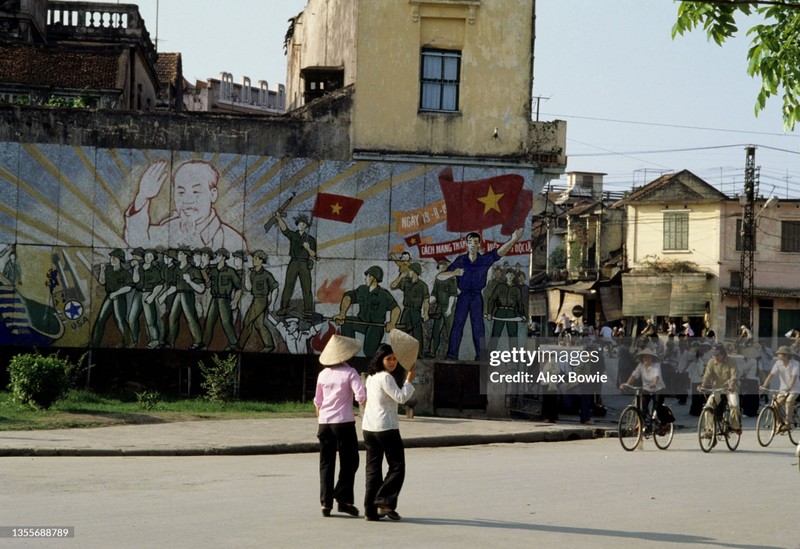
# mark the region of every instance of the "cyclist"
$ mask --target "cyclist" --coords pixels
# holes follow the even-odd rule
[[[711,386],[714,390],[726,390],[730,409],[731,429],[738,434],[741,434],[740,411],[738,393],[738,371],[735,359],[729,357],[723,344],[712,345],[710,351],[711,357],[707,363],[704,375],[699,387],[701,389]],[[721,410],[718,406],[721,400],[721,394],[715,392],[709,395],[707,404],[717,410]]]
[[[794,353],[790,347],[786,346],[780,346],[776,352],[777,358],[770,372],[765,379],[762,385],[762,390],[768,387],[773,376],[777,376],[780,380],[779,395],[776,396],[776,402],[778,406],[785,406],[785,422],[779,427],[780,431],[785,431],[792,423],[794,412],[794,404],[800,393],[800,363],[793,358]]]
[[[664,406],[665,395],[660,393],[665,387],[657,354],[651,349],[645,348],[638,352],[636,356],[638,364],[625,383],[630,386],[635,379],[641,379],[641,385],[645,390],[642,394],[642,406],[645,417],[649,417],[650,401],[652,400],[661,425],[661,436],[669,430],[668,424],[675,420],[668,408]],[[620,389],[625,388],[621,384]]]

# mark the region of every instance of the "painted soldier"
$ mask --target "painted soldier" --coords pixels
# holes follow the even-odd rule
[[[157,261],[157,254],[155,250],[144,250],[144,260],[141,266],[140,274],[142,283],[141,291],[142,303],[149,342],[148,341],[147,348],[152,349],[159,347],[162,343],[161,339],[163,335],[159,326],[159,321],[160,315],[156,299],[162,291],[164,287],[162,271]]]
[[[364,335],[363,351],[365,356],[372,356],[382,341],[384,334],[395,328],[401,313],[400,307],[389,291],[379,286],[383,278],[383,270],[377,266],[371,266],[365,272],[366,283],[344,294],[340,304],[340,312],[334,317],[334,321],[342,327],[342,335],[353,337],[356,332]],[[354,301],[359,307],[358,315],[354,317],[345,315]],[[386,321],[387,312],[390,316],[390,321]]]
[[[418,262],[413,262],[408,265],[408,269],[405,273],[401,273],[390,285],[390,289],[400,289],[403,293],[403,308],[399,323],[401,330],[411,335],[420,342],[418,350],[418,359],[423,357],[423,323],[428,320],[429,306],[429,289],[427,284],[419,278],[423,270]]]
[[[203,342],[206,347],[210,346],[217,320],[220,320],[228,342],[227,351],[238,351],[237,336],[233,326],[232,302],[238,302],[242,285],[241,278],[234,268],[227,264],[227,259],[231,257],[227,249],[221,248],[215,252],[211,267],[207,270],[208,282],[211,298],[208,312],[206,316],[205,328],[203,336]]]
[[[516,273],[511,269],[507,269],[504,274],[505,282],[495,286],[494,290],[489,299],[489,307],[488,320],[493,321],[491,334],[491,338],[499,338],[505,330],[509,338],[510,346],[514,349],[518,344],[518,332],[520,323],[526,321],[525,311],[523,305],[520,289],[516,283]]]
[[[316,255],[317,244],[315,238],[308,233],[310,222],[308,217],[301,214],[294,218],[297,230],[289,230],[280,213],[276,212],[275,217],[281,231],[289,241],[289,252],[290,260],[286,273],[280,308],[277,314],[282,315],[287,314],[289,303],[298,279],[300,283],[303,302],[303,317],[309,321],[313,316],[314,310],[311,271]]]
[[[443,280],[436,278],[433,285],[430,302],[429,315],[433,322],[431,337],[428,341],[426,356],[434,357],[441,343],[443,333],[449,336],[453,322],[453,310],[458,291],[455,278]],[[437,261],[437,270],[442,273],[448,266],[450,262],[447,258],[442,258]]]
[[[174,347],[178,334],[180,316],[184,315],[192,338],[192,343],[189,347],[190,350],[202,350],[204,346],[202,340],[202,333],[197,314],[195,302],[195,295],[201,293],[204,289],[203,278],[199,269],[190,262],[191,254],[189,248],[178,248],[177,253],[177,264],[175,268],[175,284],[166,291],[175,297],[169,315],[169,325],[168,346]]]
[[[251,254],[253,266],[244,279],[245,289],[252,294],[252,302],[244,319],[241,335],[239,341],[239,347],[244,348],[255,330],[261,339],[262,345],[259,351],[267,353],[275,350],[275,344],[271,333],[265,322],[269,313],[269,307],[277,301],[278,283],[272,274],[264,268],[268,255],[260,249]]]
[[[140,329],[139,322],[143,312],[142,299],[142,294],[143,280],[141,274],[142,263],[144,258],[144,248],[138,247],[131,251],[131,257],[130,264],[133,283],[133,289],[130,293],[130,308],[128,316],[128,323],[131,330],[133,345],[137,346],[139,341]]]
[[[92,347],[99,347],[103,337],[107,320],[113,315],[126,347],[132,346],[132,339],[129,325],[127,319],[127,302],[125,294],[133,290],[133,282],[130,272],[123,268],[122,263],[125,259],[125,252],[120,249],[114,249],[110,254],[110,266],[101,263],[98,278],[99,283],[104,286],[106,295],[101,306],[99,315],[94,325],[92,340]]]
[[[161,265],[162,283],[163,285],[162,290],[157,297],[157,301],[159,305],[159,315],[158,326],[163,344],[167,339],[167,332],[164,318],[168,317],[175,299],[175,288],[177,284],[177,250],[173,249],[168,249],[163,254],[163,261]]]

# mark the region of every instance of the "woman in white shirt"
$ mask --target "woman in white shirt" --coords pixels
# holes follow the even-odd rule
[[[649,416],[649,405],[651,400],[653,400],[656,412],[662,425],[662,429],[665,433],[668,428],[666,424],[675,421],[668,409],[664,405],[664,400],[665,396],[662,392],[665,388],[660,365],[657,361],[659,356],[650,349],[645,348],[637,353],[636,357],[638,361],[638,365],[627,380],[627,384],[630,385],[637,379],[641,379],[641,385],[645,391],[642,395],[642,404],[645,414]]]
[[[408,371],[402,388],[398,386],[391,374],[398,367],[398,360],[392,347],[387,344],[381,344],[370,362],[366,384],[367,400],[362,419],[362,429],[366,451],[366,466],[365,517],[369,522],[386,516],[393,520],[400,520],[400,516],[396,511],[398,497],[404,481],[405,473],[404,444],[400,436],[397,407],[410,399],[414,392],[414,387],[411,382],[416,374],[413,367]],[[384,455],[389,466],[385,478],[383,475],[382,466]]]

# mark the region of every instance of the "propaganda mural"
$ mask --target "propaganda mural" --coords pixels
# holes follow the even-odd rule
[[[533,171],[398,163],[320,161],[311,159],[15,143],[0,144],[0,344],[61,347],[164,348],[301,354],[319,352],[333,332],[363,339],[363,353],[369,357],[393,326],[421,340],[420,356],[472,360],[479,352],[484,337],[507,338],[511,342],[526,334],[529,218],[535,182]]]

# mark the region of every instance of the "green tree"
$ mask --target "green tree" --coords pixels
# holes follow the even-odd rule
[[[739,30],[736,19],[746,18],[748,24],[754,22],[746,34],[752,38],[747,55],[748,66],[747,71],[750,76],[761,78],[762,84],[755,105],[756,117],[764,108],[768,98],[782,94],[783,102],[782,111],[785,129],[793,130],[796,123],[800,121],[800,0],[767,0],[748,2],[735,0],[693,1],[681,1],[678,11],[677,20],[672,30],[672,36],[683,35],[702,26],[709,39],[722,46],[728,38],[734,37]]]

